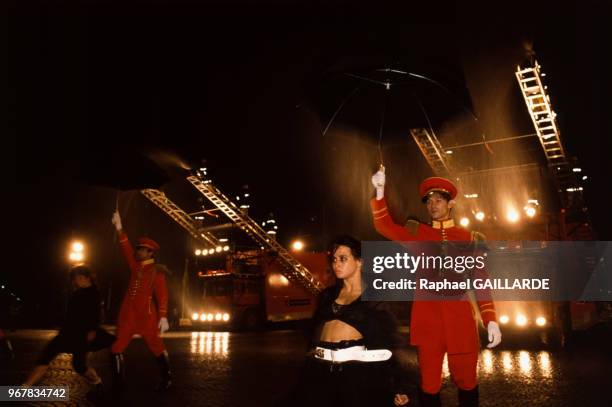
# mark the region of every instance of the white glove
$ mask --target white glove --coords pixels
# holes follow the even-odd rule
[[[166,317],[162,317],[159,321],[158,328],[160,329],[161,333],[163,333],[169,330],[169,325],[168,321]]]
[[[487,348],[492,348],[496,346],[501,342],[502,336],[499,326],[497,322],[492,321],[488,323],[487,327],[489,344],[488,343]]]
[[[118,211],[115,211],[113,214],[112,218],[112,222],[118,232],[122,230],[122,226],[121,219],[120,215]]]
[[[381,165],[380,169],[372,176],[372,183],[376,190],[376,199],[379,200],[384,197],[384,190],[386,178],[385,175],[385,167]]]

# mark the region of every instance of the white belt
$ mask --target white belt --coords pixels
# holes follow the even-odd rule
[[[314,358],[321,359],[335,363],[340,363],[350,361],[372,362],[385,361],[391,358],[392,352],[386,349],[368,350],[363,346],[355,346],[343,349],[335,350],[320,347],[316,347],[314,351]]]

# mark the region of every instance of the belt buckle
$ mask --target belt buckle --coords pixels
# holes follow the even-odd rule
[[[314,352],[314,356],[317,358],[322,359],[324,359],[325,356],[324,349],[320,348],[316,348]]]

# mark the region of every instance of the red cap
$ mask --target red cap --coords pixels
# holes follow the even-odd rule
[[[142,237],[137,240],[137,247],[144,247],[149,249],[153,251],[157,251],[161,248],[160,247],[155,241],[149,238],[143,237]]]
[[[426,199],[427,195],[433,192],[440,192],[447,193],[451,199],[455,198],[458,192],[456,187],[453,182],[445,178],[439,177],[429,177],[422,182],[419,187],[419,193],[422,199]]]

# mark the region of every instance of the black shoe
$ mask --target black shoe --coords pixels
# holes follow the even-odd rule
[[[476,387],[470,390],[466,390],[458,389],[458,395],[459,407],[478,407],[479,403],[479,390],[477,385]]]
[[[439,392],[434,394],[427,393],[423,392],[420,388],[419,392],[419,396],[420,406],[425,407],[441,407],[441,401],[440,394]]]
[[[161,392],[166,391],[169,389],[172,383],[171,380],[171,376],[168,355],[166,351],[165,351],[156,358],[160,371],[161,380],[156,389],[156,390]]]
[[[123,354],[111,354],[112,378],[112,393],[115,398],[119,398],[123,392],[125,385],[125,370]]]

